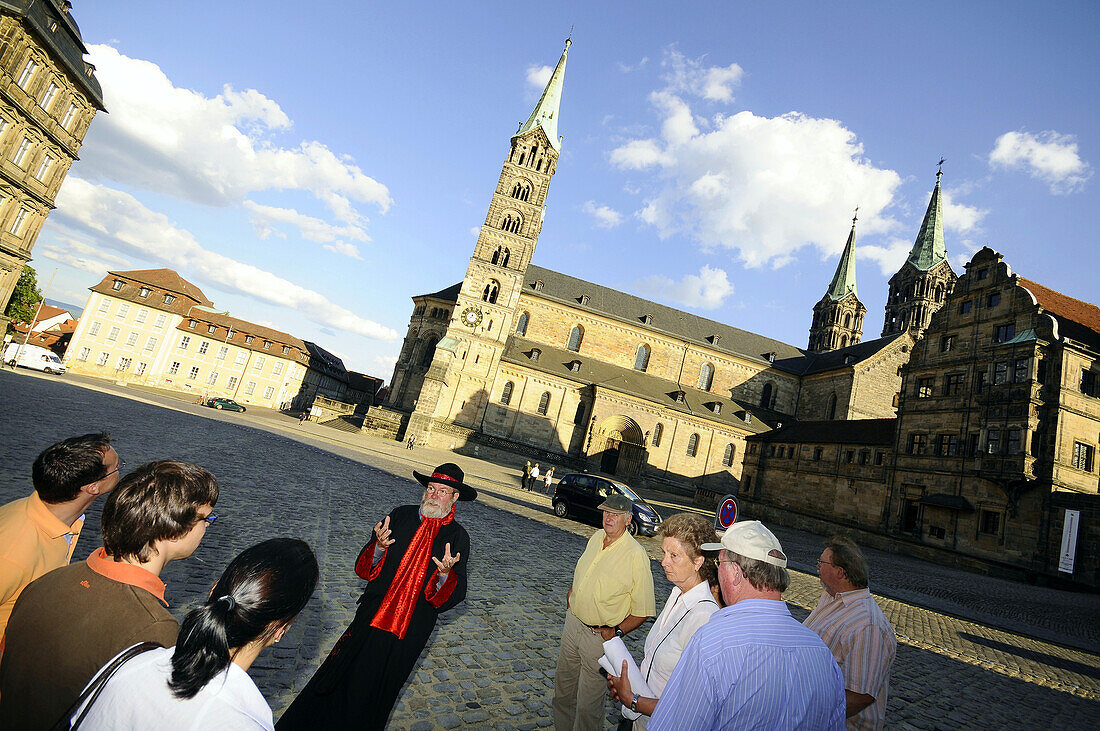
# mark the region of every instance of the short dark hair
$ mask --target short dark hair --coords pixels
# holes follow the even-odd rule
[[[106,476],[107,470],[103,463],[105,454],[111,443],[108,433],[101,432],[68,438],[50,446],[37,456],[32,467],[32,479],[35,490],[42,501],[49,504],[65,503],[76,498],[83,486],[96,482]]]
[[[865,559],[860,549],[851,539],[841,536],[834,536],[825,541],[825,548],[831,550],[832,563],[836,567],[844,570],[848,580],[854,586],[858,588],[866,588],[868,584],[868,571]]]
[[[107,499],[102,512],[102,534],[106,552],[115,559],[131,558],[146,562],[151,556],[154,542],[182,538],[200,519],[198,511],[202,506],[215,505],[219,494],[218,482],[209,471],[196,465],[178,461],[162,460],[141,465],[125,476]]]

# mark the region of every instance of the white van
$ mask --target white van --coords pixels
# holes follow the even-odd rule
[[[66,368],[57,355],[48,349],[33,345],[24,345],[11,341],[3,352],[3,363],[13,367],[17,365],[49,373],[66,373]]]

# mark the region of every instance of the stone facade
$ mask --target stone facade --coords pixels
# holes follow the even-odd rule
[[[862,339],[863,320],[867,310],[858,297],[856,286],[855,253],[855,224],[857,220],[854,216],[852,228],[833,279],[826,293],[813,309],[813,318],[809,337],[808,350],[815,353],[838,349],[859,343]]]
[[[0,4],[0,314],[5,310],[24,266],[31,258],[32,247],[70,167],[77,157],[82,140],[96,112],[104,109],[101,89],[94,75],[94,67],[82,60],[86,51],[78,28],[69,13],[69,3],[58,0],[32,0],[24,2]]]

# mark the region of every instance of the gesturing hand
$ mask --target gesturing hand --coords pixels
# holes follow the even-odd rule
[[[629,705],[632,698],[632,690],[627,675],[628,665],[626,660],[623,660],[622,669],[620,676],[608,675],[607,679],[610,699],[616,701]]]
[[[433,556],[432,559],[435,563],[440,574],[447,574],[453,566],[460,560],[462,554],[456,553],[453,557],[450,552],[450,542],[445,545],[445,552],[442,560],[438,559]]]
[[[377,545],[383,549],[386,549],[396,541],[390,537],[391,533],[389,526],[389,515],[382,521],[378,523],[374,526],[374,531],[376,539]]]

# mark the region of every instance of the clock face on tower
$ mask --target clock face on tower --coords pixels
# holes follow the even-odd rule
[[[470,327],[474,327],[481,323],[483,316],[481,310],[474,306],[468,306],[462,313],[462,322]]]

